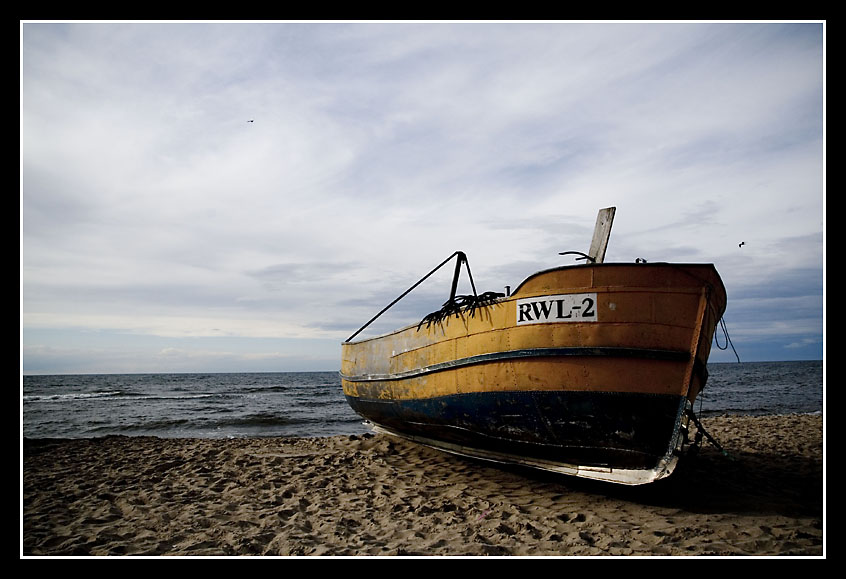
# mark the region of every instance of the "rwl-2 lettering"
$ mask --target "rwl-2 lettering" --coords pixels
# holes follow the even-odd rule
[[[517,325],[537,323],[572,322],[597,322],[596,293],[588,293],[586,294],[570,294],[539,296],[517,300]]]

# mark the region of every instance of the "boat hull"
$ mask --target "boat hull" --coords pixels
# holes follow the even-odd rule
[[[343,344],[342,383],[349,406],[379,429],[458,454],[628,484],[643,484],[671,474],[686,434],[686,412],[707,380],[706,365],[714,329],[725,307],[725,292],[713,265],[599,264],[553,269],[530,276],[512,295],[486,307],[424,327],[411,326],[381,337]]]

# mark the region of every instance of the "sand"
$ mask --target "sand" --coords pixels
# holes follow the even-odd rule
[[[707,444],[667,480],[640,487],[627,487],[470,461],[386,435],[342,436],[310,439],[282,438],[214,440],[120,437],[74,440],[23,440],[22,556],[422,556],[824,556],[824,512],[823,417],[794,415],[776,417],[717,417],[703,420],[705,427],[725,447],[728,457]]]

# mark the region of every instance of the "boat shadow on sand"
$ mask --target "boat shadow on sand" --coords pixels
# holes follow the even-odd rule
[[[707,446],[696,455],[684,457],[671,477],[647,485],[628,486],[543,472],[517,467],[503,467],[508,471],[545,485],[553,485],[559,492],[567,490],[656,507],[681,509],[688,512],[705,514],[728,513],[751,515],[778,515],[790,517],[822,517],[824,511],[823,498],[823,464],[819,459],[794,454],[735,451],[720,452]]]

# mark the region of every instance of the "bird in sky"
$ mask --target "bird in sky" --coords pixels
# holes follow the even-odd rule
[[[739,247],[743,247],[741,246],[745,245],[745,242],[741,242],[739,245]]]
[[[249,123],[253,123],[255,121],[252,119],[246,121]]]

